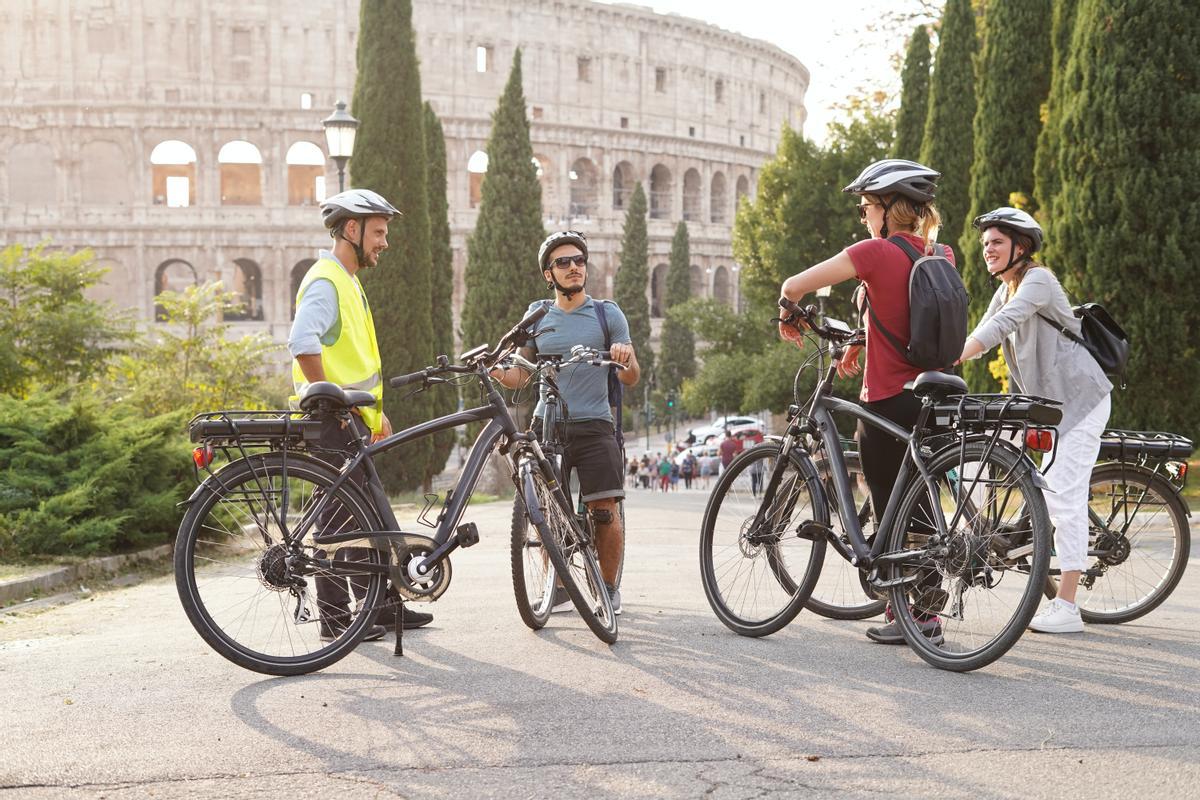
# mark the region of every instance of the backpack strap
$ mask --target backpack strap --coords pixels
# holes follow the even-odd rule
[[[1086,343],[1083,339],[1072,332],[1066,326],[1062,326],[1039,312],[1037,316],[1064,335],[1069,339],[1078,344],[1087,347]]]
[[[615,434],[620,448],[624,451],[623,426],[623,388],[617,377],[617,371],[615,367],[609,367],[608,388],[610,405],[614,407],[614,420]],[[605,350],[610,350],[612,342],[610,330],[607,319],[606,306],[611,301],[605,300],[594,300],[593,304],[598,322],[601,328],[604,341]]]

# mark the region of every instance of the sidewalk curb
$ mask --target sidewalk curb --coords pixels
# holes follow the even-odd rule
[[[160,561],[171,556],[174,545],[168,544],[136,552],[92,559],[70,566],[50,568],[39,574],[0,581],[0,608],[22,602],[37,593],[46,593],[81,580],[114,575],[134,566]]]

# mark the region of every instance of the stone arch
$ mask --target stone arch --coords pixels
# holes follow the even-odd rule
[[[326,195],[325,178],[326,163],[324,154],[320,147],[312,142],[300,140],[293,143],[286,153],[285,161],[287,166],[288,205],[314,205],[323,201]]]
[[[246,140],[231,140],[222,146],[217,154],[220,174],[220,196],[222,205],[262,205],[262,155],[256,146]]]
[[[651,317],[660,318],[664,317],[667,275],[670,266],[665,263],[661,263],[654,267],[651,278]]]
[[[568,174],[570,182],[570,204],[569,213],[571,218],[587,218],[592,216],[598,211],[598,187],[599,179],[597,167],[591,160],[582,156],[574,161]]]
[[[247,258],[234,259],[233,280],[229,289],[236,297],[239,308],[225,312],[224,317],[227,321],[263,321],[262,270],[256,262]]]
[[[488,167],[488,154],[482,150],[476,150],[470,156],[467,163],[467,169],[469,177],[469,202],[471,208],[477,208],[481,200],[482,183]]]
[[[741,175],[737,178],[735,191],[736,199],[735,197],[736,203],[740,204],[742,198],[748,196],[750,192],[749,180],[746,175]]]
[[[713,175],[710,186],[710,221],[715,224],[724,224],[727,220],[727,188],[725,174],[717,170]]]
[[[309,269],[317,260],[309,257],[296,262],[291,269],[290,274],[290,318],[294,320],[296,308],[296,298],[302,281]]]
[[[153,204],[171,207],[185,207],[195,204],[196,154],[194,149],[186,143],[179,140],[165,140],[155,146],[150,154],[152,180],[151,193]]]
[[[669,169],[664,164],[657,164],[651,170],[650,179],[649,218],[654,219],[669,219],[672,211],[672,177]]]
[[[80,194],[81,202],[85,204],[117,206],[128,206],[131,201],[131,190],[126,156],[122,148],[114,142],[106,140],[96,140],[85,143],[80,151],[80,165],[81,179]]]
[[[732,306],[732,295],[728,269],[723,266],[718,266],[714,269],[713,284],[713,299],[721,304]]]
[[[689,268],[689,289],[691,298],[701,298],[706,296],[705,275],[703,269],[697,265],[691,265]]]
[[[633,166],[627,161],[620,161],[613,170],[613,192],[612,209],[623,212],[627,207],[634,190],[636,181],[634,177]]]
[[[55,157],[52,148],[44,142],[25,142],[15,146],[9,151],[7,168],[8,178],[9,202],[13,204],[42,205],[54,205],[57,201],[57,179]]]
[[[168,259],[159,264],[155,271],[154,282],[154,293],[155,297],[167,291],[182,292],[188,287],[198,285],[199,281],[197,272],[191,263],[182,259]],[[161,305],[156,303],[155,310],[155,321],[166,321],[165,308]]]
[[[683,187],[683,220],[688,221],[697,221],[701,220],[702,193],[700,173],[694,168],[689,168],[685,173]]]

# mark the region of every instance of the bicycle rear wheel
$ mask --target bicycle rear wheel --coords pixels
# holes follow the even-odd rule
[[[353,650],[372,623],[384,592],[385,576],[366,567],[386,563],[384,553],[373,548],[341,546],[331,553],[313,541],[313,535],[378,530],[374,512],[357,491],[343,485],[329,490],[336,475],[328,466],[302,455],[288,454],[284,480],[282,454],[274,453],[235,461],[204,482],[181,523],[175,544],[174,563],[177,589],[186,614],[201,637],[222,656],[244,668],[271,675],[300,675],[330,666]],[[331,558],[365,565],[361,571],[352,566],[330,567]],[[289,538],[306,526],[308,531],[296,540]]]
[[[514,502],[511,529],[511,555],[513,583],[517,607],[522,620],[530,629],[537,630],[545,626],[550,616],[554,602],[555,570],[544,547],[537,526],[530,525],[523,501],[519,496]]]
[[[703,585],[709,604],[722,623],[740,635],[758,637],[774,633],[794,619],[810,596],[819,577],[826,546],[824,538],[808,539],[798,536],[800,525],[809,520],[828,525],[828,512],[812,463],[806,455],[793,450],[772,488],[771,477],[781,453],[779,444],[762,444],[740,454],[719,477],[706,509],[701,529],[700,562]]]
[[[1076,599],[1083,621],[1096,624],[1118,624],[1136,619],[1158,608],[1178,585],[1187,565],[1190,549],[1190,533],[1186,509],[1171,485],[1161,476],[1137,466],[1112,463],[1094,467],[1089,486],[1089,553],[1095,559],[1090,569],[1082,576]],[[1057,595],[1058,581],[1051,575],[1047,580],[1046,593],[1049,598]]]
[[[861,620],[883,614],[887,600],[876,596],[866,585],[864,573],[839,554],[835,548],[828,548],[818,583],[804,607],[826,618],[842,620]],[[858,454],[846,453],[844,457],[860,529],[869,544],[873,540],[874,518]],[[827,479],[825,493],[830,505],[831,529],[844,545],[849,549],[849,537],[843,528],[837,508],[836,493]]]
[[[1035,467],[1012,451],[998,446],[989,450],[984,441],[968,441],[961,464],[958,444],[936,453],[928,463],[938,495],[932,503],[925,484],[918,476],[907,485],[884,553],[894,554],[906,551],[926,551],[926,556],[889,569],[886,577],[906,581],[890,589],[892,611],[909,645],[926,661],[937,668],[967,672],[985,666],[1007,652],[1024,631],[1037,608],[1048,571],[1051,527],[1044,499],[1034,477]],[[940,514],[949,532],[946,541],[934,540],[936,514]],[[940,632],[928,637],[922,630],[936,616]]]
[[[610,645],[617,640],[618,625],[609,594],[603,580],[590,535],[579,527],[576,516],[567,505],[568,501],[560,490],[554,490],[541,470],[531,465],[526,467],[524,485],[526,509],[538,508],[542,519],[536,525],[543,547],[561,582],[583,620],[597,637]]]

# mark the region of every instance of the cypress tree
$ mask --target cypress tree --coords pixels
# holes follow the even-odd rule
[[[1035,157],[1034,184],[1034,196],[1038,209],[1039,220],[1044,228],[1053,216],[1050,206],[1058,190],[1057,155],[1061,137],[1061,124],[1062,108],[1067,96],[1065,70],[1079,0],[1058,0],[1054,3],[1051,33],[1052,55],[1051,81],[1049,95],[1043,115],[1044,123],[1039,138]],[[1046,258],[1053,260],[1054,255],[1052,236],[1046,243]]]
[[[1200,221],[1200,194],[1194,177],[1200,173],[1200,147],[1196,147],[1196,132],[1200,127],[1200,16],[1182,12],[1175,0],[1142,0],[1135,4],[1113,0],[1080,0],[1066,71],[1068,99],[1063,108],[1057,170],[1060,182],[1050,231],[1057,257],[1053,267],[1077,299],[1103,303],[1131,336],[1128,391],[1114,393],[1113,427],[1176,431],[1194,438],[1200,434],[1200,394],[1196,387],[1200,355],[1195,329],[1198,315],[1196,286],[1200,283],[1200,264],[1191,253]]]
[[[928,32],[924,25],[918,25],[910,38],[902,73],[901,90],[901,103],[896,120],[896,133],[892,151],[892,157],[914,160],[920,157],[926,119],[928,115],[930,74],[930,42]]]
[[[650,318],[647,291],[649,277],[648,262],[647,205],[644,191],[640,182],[635,186],[625,218],[618,270],[614,278],[614,298],[628,320],[632,344],[643,374],[642,381],[648,381],[653,372],[655,358],[650,343]],[[633,391],[624,394],[626,405],[637,406],[641,404]]]
[[[962,221],[959,266],[971,300],[970,314],[972,326],[985,313],[997,282],[982,266],[982,254],[978,233],[970,223],[976,216],[1003,205],[1029,206],[1033,193],[1035,152],[1041,124],[1041,110],[1049,89],[1051,7],[1049,0],[993,0],[989,3],[987,31],[982,51],[977,86],[977,107],[973,126],[974,158],[971,172],[970,211]],[[964,363],[964,375],[976,391],[995,391],[999,389],[984,359]]]
[[[975,114],[974,73],[973,61],[978,49],[975,26],[975,17],[970,0],[947,0],[941,22],[940,37],[930,85],[928,116],[925,123],[920,162],[942,173],[937,194],[937,204],[943,220],[942,230],[948,234],[940,237],[945,241],[951,241],[960,233],[969,205],[968,195],[973,149],[972,123]]]
[[[434,353],[454,357],[454,334],[452,308],[453,260],[448,213],[446,152],[443,128],[431,105],[426,101],[423,116],[428,172],[428,203],[430,222],[431,286],[431,316]],[[433,435],[433,449],[427,472],[427,490],[429,480],[443,469],[453,448],[457,432],[450,430]],[[430,416],[439,416],[451,413],[457,408],[457,396],[451,387],[442,386],[430,392]]]
[[[662,331],[661,354],[662,388],[667,391],[679,389],[685,379],[695,375],[695,359],[693,334],[688,323],[670,315],[670,309],[687,301],[690,297],[690,253],[688,228],[685,222],[680,221],[675,231],[670,252],[664,301],[666,317]]]
[[[431,332],[431,289],[427,179],[420,78],[412,21],[411,0],[366,0],[361,4],[353,112],[360,121],[352,164],[354,185],[379,192],[402,212],[389,226],[389,249],[381,255],[378,266],[360,273],[374,316],[384,378],[414,371],[429,363],[434,354]],[[389,493],[415,488],[424,480],[432,449],[427,437],[404,447],[398,454],[380,459],[378,468]],[[383,408],[396,431],[428,419],[429,393],[407,396],[405,392],[385,390]]]
[[[486,342],[493,344],[522,317],[529,304],[546,293],[546,284],[537,267],[538,248],[545,237],[542,221],[541,188],[536,176],[522,84],[521,50],[515,52],[509,78],[492,118],[492,130],[487,145],[488,165],[481,189],[480,209],[475,229],[468,240],[468,260],[465,273],[466,292],[461,324],[464,348],[470,348]]]

